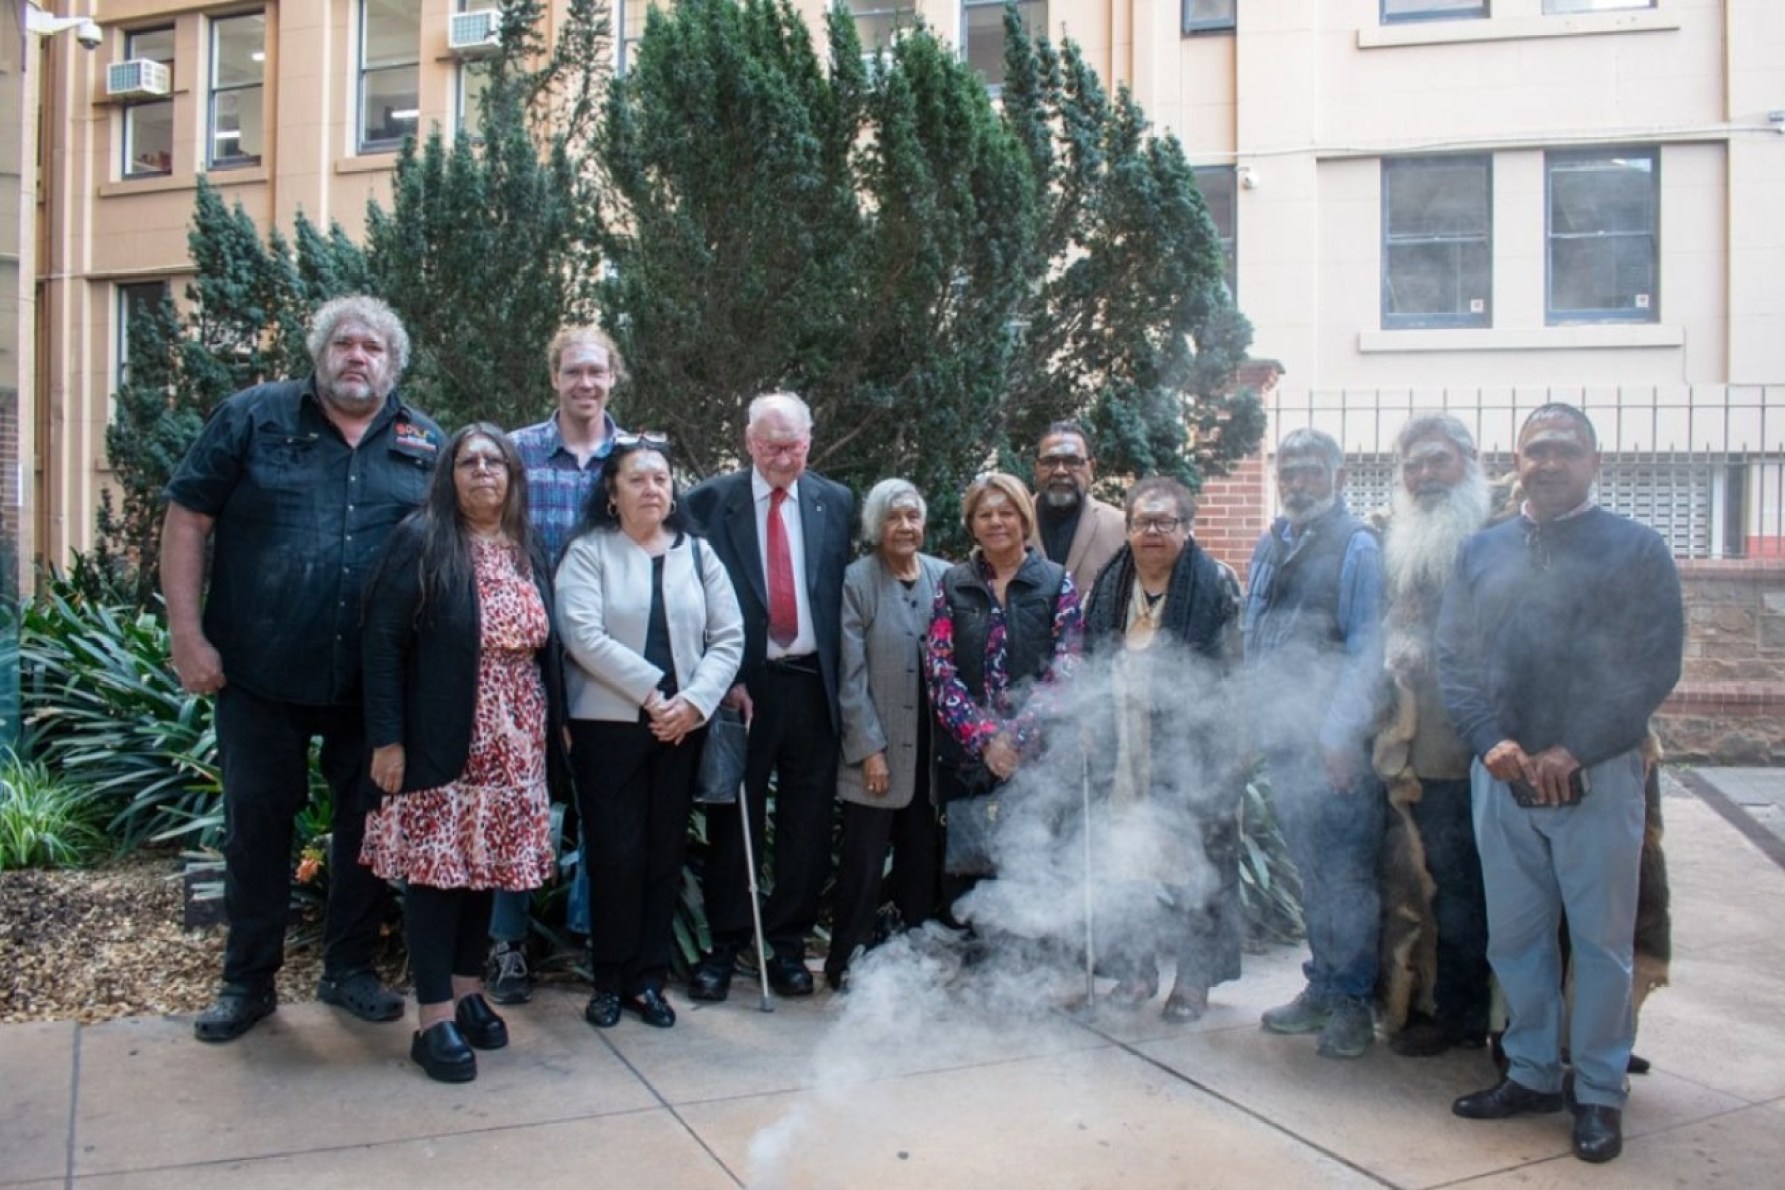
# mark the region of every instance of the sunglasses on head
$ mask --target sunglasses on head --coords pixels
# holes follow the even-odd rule
[[[613,436],[614,446],[628,449],[641,446],[660,450],[667,449],[669,445],[669,437],[661,432],[618,432]]]

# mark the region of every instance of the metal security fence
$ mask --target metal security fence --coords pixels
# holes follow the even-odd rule
[[[1785,385],[1675,387],[1349,390],[1303,391],[1279,389],[1266,400],[1271,423],[1265,441],[1272,444],[1293,428],[1312,425],[1333,435],[1348,452],[1348,502],[1359,511],[1389,506],[1395,480],[1394,439],[1414,414],[1443,410],[1473,429],[1489,476],[1509,472],[1518,429],[1532,409],[1556,400],[1582,407],[1594,424],[1604,459],[1596,497],[1604,506],[1652,526],[1669,541],[1678,557],[1700,559],[1785,556]]]

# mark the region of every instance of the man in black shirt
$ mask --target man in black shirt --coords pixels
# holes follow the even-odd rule
[[[308,380],[267,383],[239,392],[217,407],[168,486],[160,566],[175,668],[186,691],[217,696],[215,719],[225,804],[225,901],[230,927],[221,994],[194,1026],[200,1041],[231,1041],[274,1010],[289,898],[293,819],[308,804],[308,756],[312,738],[321,737],[321,766],[334,796],[322,998],[371,1021],[396,1020],[403,1000],[381,986],[371,968],[386,887],[359,862],[367,749],[360,697],[360,587],[395,523],[421,503],[444,436],[430,419],[405,405],[393,391],[409,357],[408,336],[394,312],[377,299],[358,296],[335,299],[317,310],[307,342],[315,372]],[[200,614],[207,541],[214,543],[210,589]]]

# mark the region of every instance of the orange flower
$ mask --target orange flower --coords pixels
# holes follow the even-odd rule
[[[320,872],[322,867],[321,857],[306,851],[301,857],[296,872],[296,880],[302,884],[310,884]]]

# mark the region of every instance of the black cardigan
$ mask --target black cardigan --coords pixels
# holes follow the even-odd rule
[[[461,777],[468,759],[476,702],[482,624],[473,580],[449,600],[432,600],[423,608],[419,557],[423,539],[418,517],[410,517],[395,529],[367,593],[362,632],[365,719],[371,749],[399,742],[406,749],[402,792],[437,788]],[[548,701],[547,746],[548,771],[562,764],[560,728],[565,721],[565,691],[560,641],[554,624],[546,644],[538,653]],[[536,545],[529,557],[533,580],[549,619],[555,613],[549,573],[543,552]],[[368,797],[376,799],[380,792],[368,782]]]

